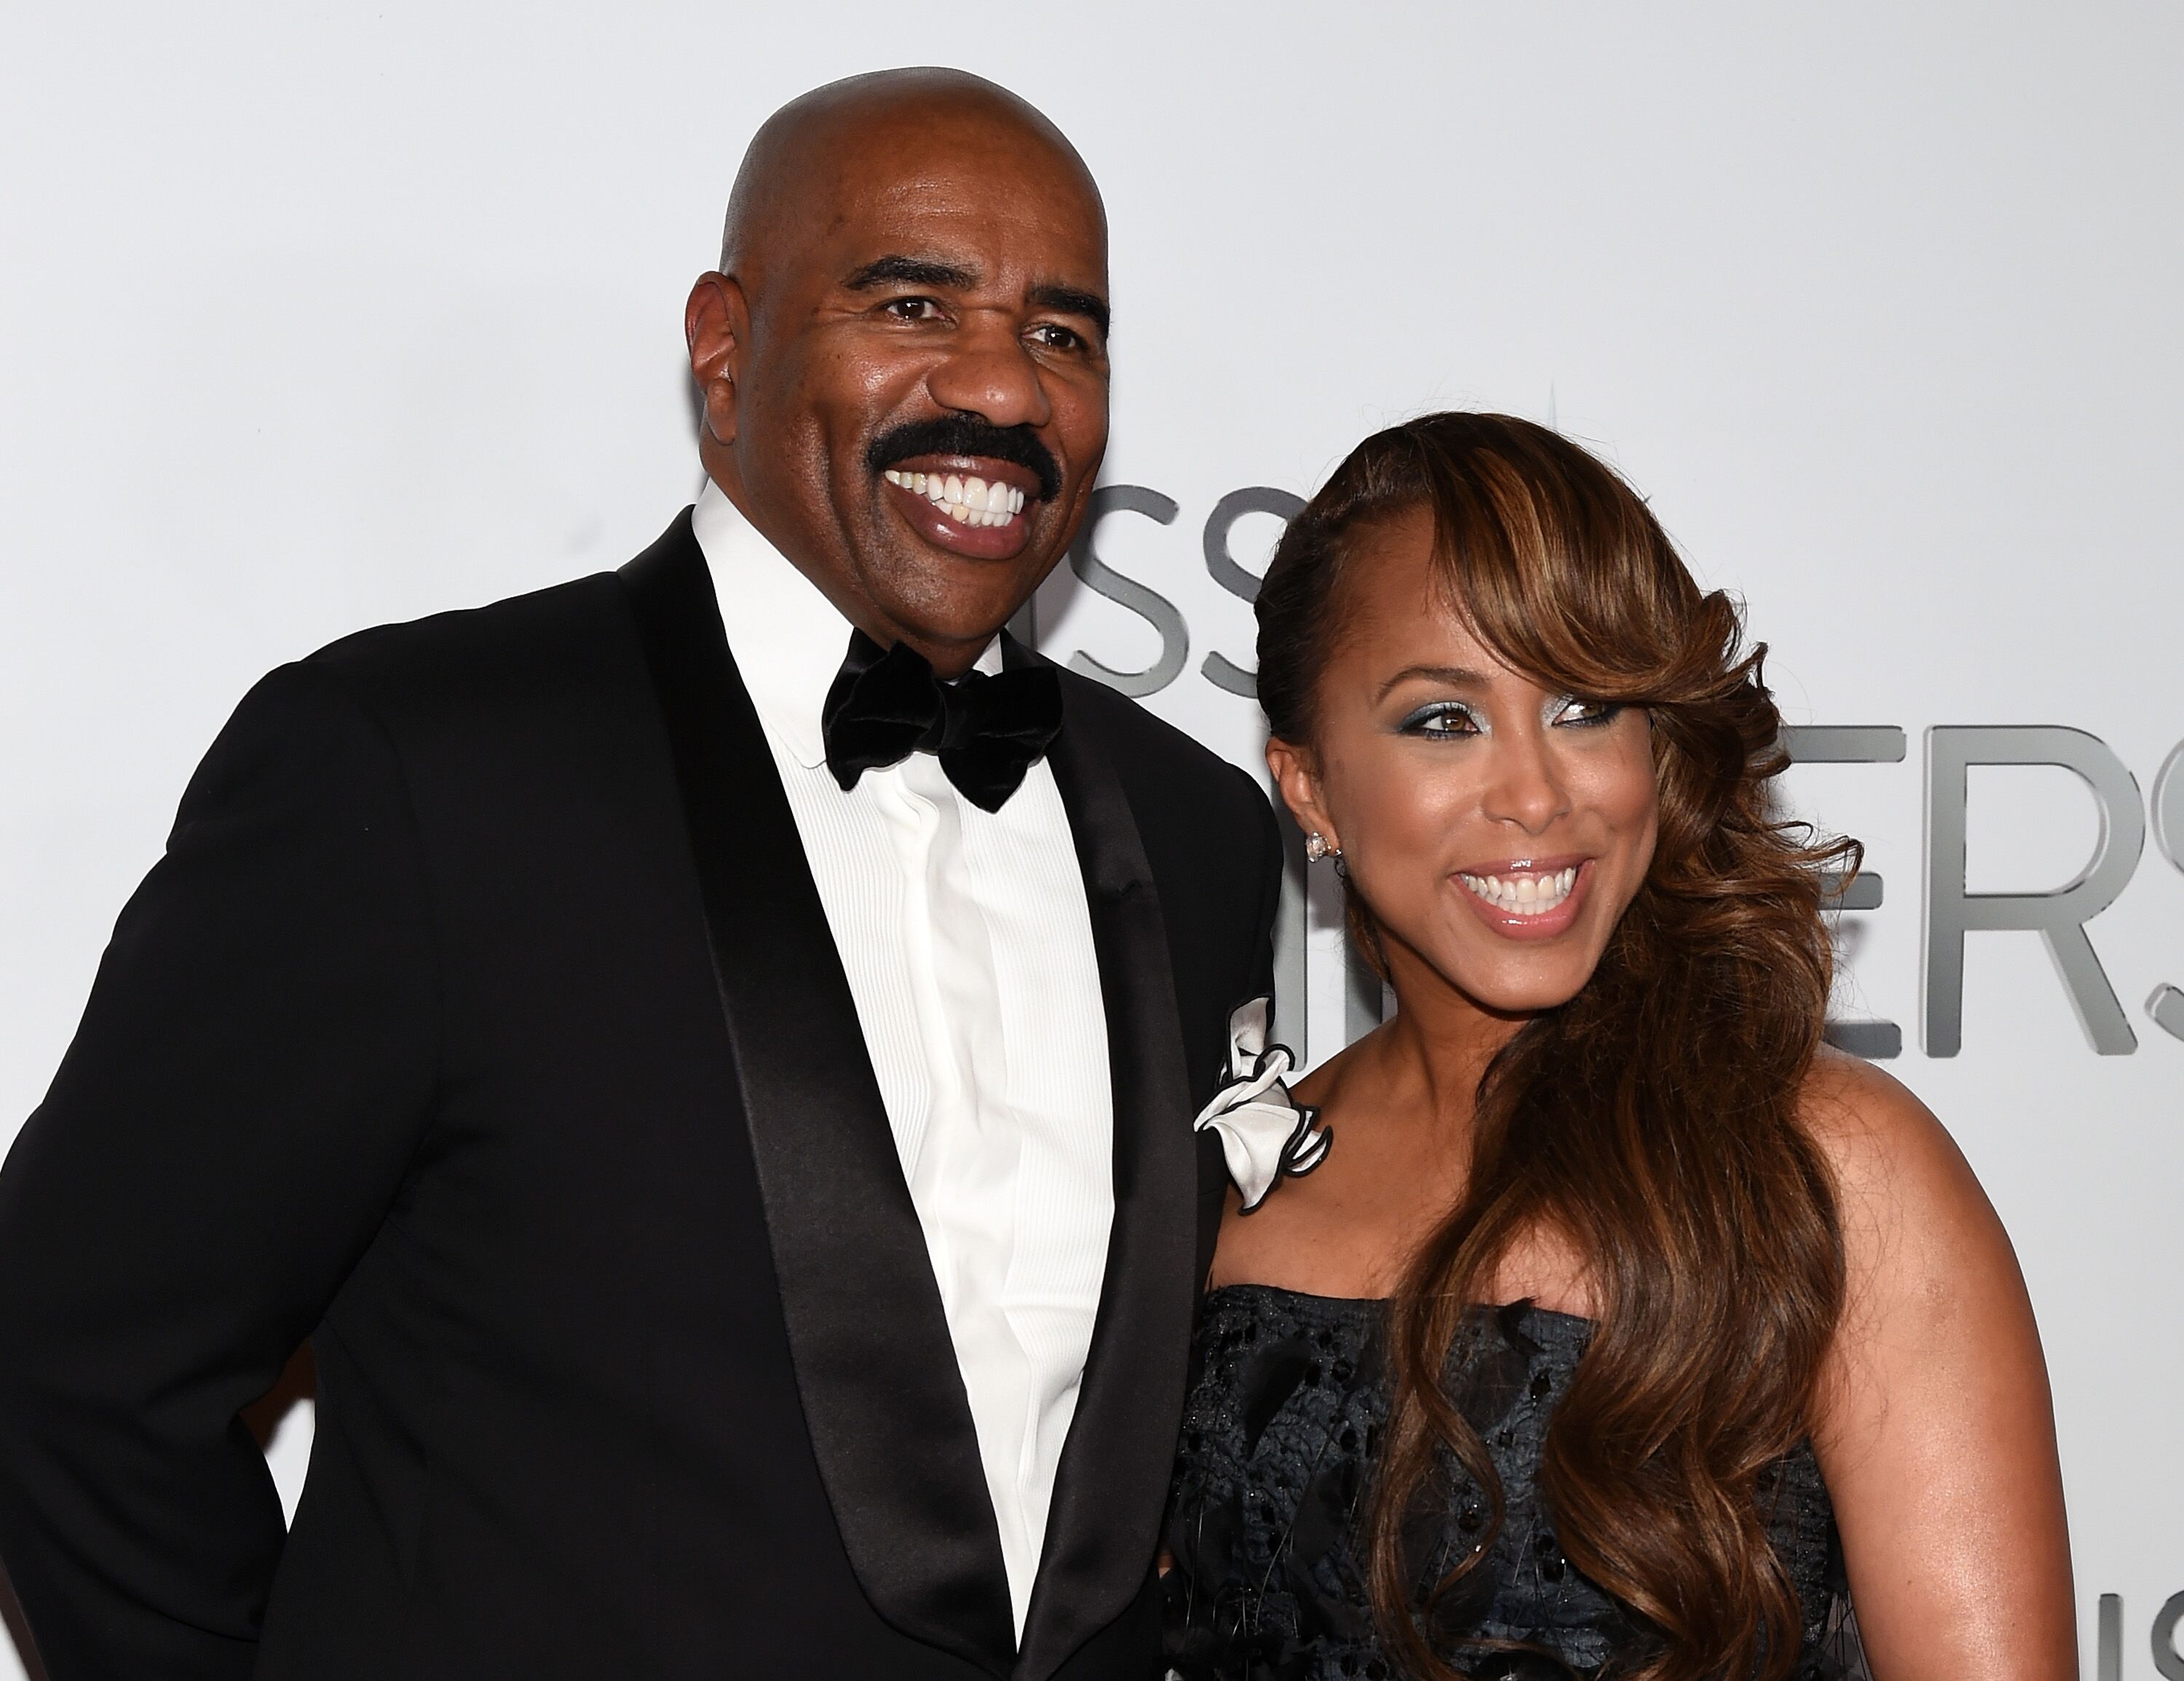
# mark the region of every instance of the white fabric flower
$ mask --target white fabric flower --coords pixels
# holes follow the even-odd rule
[[[1229,1081],[1195,1119],[1194,1131],[1212,1128],[1219,1134],[1229,1175],[1240,1191],[1244,1211],[1254,1210],[1283,1176],[1302,1176],[1321,1163],[1331,1142],[1331,1131],[1317,1126],[1318,1109],[1295,1102],[1284,1080],[1295,1066],[1288,1047],[1268,1044],[1272,999],[1262,995],[1235,1009],[1230,1021]]]

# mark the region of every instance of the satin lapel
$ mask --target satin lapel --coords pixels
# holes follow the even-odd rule
[[[1015,1681],[1046,1681],[1086,1639],[1118,1616],[1143,1589],[1151,1567],[1182,1414],[1195,1286],[1196,1168],[1184,1047],[1165,927],[1142,837],[1106,746],[1084,716],[1071,716],[1065,701],[1065,725],[1049,757],[1069,820],[1088,896],[1108,1033],[1114,1111],[1114,1220],[1101,1298],[1077,1409],[1057,1474],[1040,1571],[1031,1602]],[[1030,658],[1011,643],[1004,645],[1011,665]]]
[[[953,1344],[850,990],[784,791],[726,641],[710,576],[687,512],[656,544],[622,570],[673,750],[758,1176],[797,1383],[815,1454],[851,1565],[878,1614],[904,1633],[1006,1677],[1016,1658],[1013,1623],[999,1538]]]

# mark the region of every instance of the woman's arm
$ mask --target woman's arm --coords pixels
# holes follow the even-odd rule
[[[1966,1161],[1932,1114],[1893,1079],[1862,1063],[1830,1054],[1808,1087],[1808,1120],[1836,1174],[1848,1265],[1847,1305],[1824,1378],[1815,1443],[1839,1522],[1853,1602],[1876,1681],[1975,1675],[1984,1681],[2074,1681],[2079,1673],[2071,1569],[2048,1384],[2034,1319],[2012,1246]]]

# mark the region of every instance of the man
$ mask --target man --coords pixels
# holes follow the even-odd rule
[[[1044,117],[989,83],[926,70],[855,79],[795,101],[760,131],[734,186],[722,270],[699,281],[686,315],[710,482],[698,505],[620,573],[344,642],[268,677],[243,704],[187,791],[166,855],[122,916],[74,1048],[0,1177],[0,1546],[52,1678],[585,1677],[1137,1678],[1152,1660],[1156,1539],[1220,1185],[1219,1152],[1190,1122],[1220,1078],[1231,1009],[1268,988],[1279,847],[1256,785],[1128,704],[996,635],[1072,540],[1103,454],[1108,412],[1104,213],[1081,160]],[[237,1413],[309,1337],[320,1385],[313,1466],[292,1533]]]

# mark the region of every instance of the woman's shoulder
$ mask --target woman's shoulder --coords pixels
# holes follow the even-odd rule
[[[1987,1211],[1986,1200],[1969,1164],[1943,1123],[1903,1083],[1869,1061],[1825,1047],[1806,1078],[1800,1099],[1800,1117],[1831,1172],[1847,1230],[1858,1216],[1892,1227],[1908,1216],[1924,1220],[1953,1211]]]
[[[1881,1069],[1830,1049],[1817,1061],[1806,1083],[1802,1106],[1803,1122],[1831,1172],[1843,1241],[1847,1289],[1844,1328],[1857,1343],[1877,1334],[1916,1343],[1937,1333],[1951,1321],[1979,1320],[1992,1309],[2014,1314],[2024,1294],[2020,1270],[2008,1237],[1968,1161],[1941,1121],[1908,1089]]]

